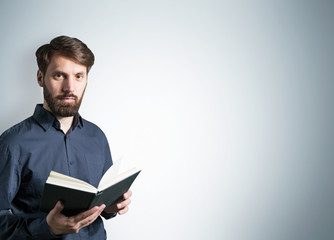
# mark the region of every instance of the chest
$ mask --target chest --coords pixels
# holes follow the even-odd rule
[[[17,198],[21,196],[27,199],[31,198],[40,199],[44,188],[44,184],[51,170],[59,172],[85,181],[95,186],[97,186],[103,174],[105,161],[104,154],[104,150],[97,144],[95,139],[85,138],[84,136],[66,135],[54,136],[53,134],[52,138],[47,136],[31,139],[25,146],[21,148],[19,159],[20,165],[20,185]]]

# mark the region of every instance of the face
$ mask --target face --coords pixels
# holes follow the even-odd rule
[[[44,99],[43,107],[54,114],[57,117],[68,117],[76,115],[80,107],[87,83],[87,70],[86,66],[76,63],[66,57],[54,55],[56,56],[53,56],[44,77],[42,72],[38,69],[37,77],[39,85],[43,87]]]

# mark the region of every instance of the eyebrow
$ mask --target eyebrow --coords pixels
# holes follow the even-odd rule
[[[69,75],[68,74],[62,71],[58,70],[56,70],[52,71],[53,76],[55,74]]]
[[[83,71],[81,71],[74,74],[80,74],[85,75],[87,73]]]
[[[54,69],[56,70],[52,71],[52,74],[59,74],[66,75],[67,77],[68,73],[65,72],[60,70]],[[75,73],[74,74],[74,75],[78,75],[78,74],[82,75],[86,75],[86,72],[84,71],[80,71]]]

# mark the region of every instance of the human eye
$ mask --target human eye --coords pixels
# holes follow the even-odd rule
[[[85,74],[80,74],[82,73],[78,74],[77,73],[76,78],[79,80],[83,80],[85,76],[83,75]]]
[[[54,79],[57,80],[62,80],[66,77],[61,73],[55,73],[54,75]]]

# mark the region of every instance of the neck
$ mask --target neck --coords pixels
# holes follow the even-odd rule
[[[67,134],[72,125],[74,117],[73,116],[67,117],[63,117],[55,115],[56,119],[60,122],[60,127],[62,131],[66,134]],[[48,111],[52,113],[51,109],[48,106],[44,101],[43,107]]]
[[[72,125],[74,116],[68,117],[62,117],[56,116],[57,119],[60,123],[61,127],[60,127],[62,131],[66,134],[67,134]]]

